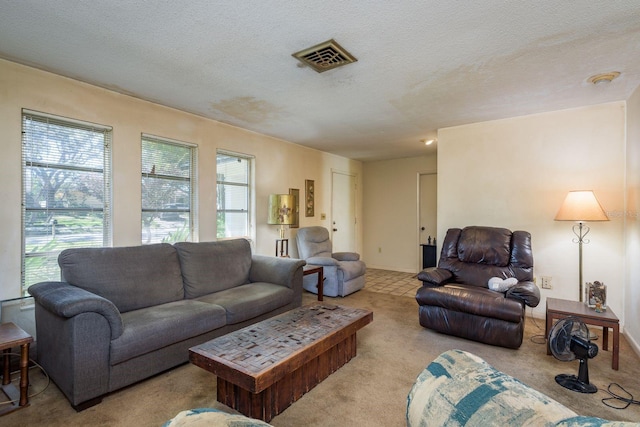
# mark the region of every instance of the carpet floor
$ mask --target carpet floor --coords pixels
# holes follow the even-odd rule
[[[611,370],[611,351],[602,351],[593,359],[589,360],[590,379],[600,390],[595,394],[581,394],[564,389],[555,383],[554,376],[560,373],[578,374],[578,361],[562,362],[546,355],[543,320],[527,318],[524,344],[517,350],[495,347],[436,333],[420,326],[417,317],[417,304],[412,296],[400,296],[369,291],[365,289],[344,298],[325,298],[325,302],[367,308],[374,312],[374,321],[358,332],[358,355],[271,421],[274,426],[405,426],[406,396],[416,377],[430,361],[446,350],[461,349],[477,354],[498,369],[515,377],[581,414],[615,420],[640,421],[640,406],[633,405],[623,410],[610,409],[601,402],[608,396],[604,391],[611,382],[620,384],[638,399],[640,395],[640,359],[632,350],[625,339],[621,336],[620,371]],[[102,403],[79,413],[75,412],[53,382],[43,392],[32,397],[30,406],[0,418],[1,426],[159,426],[184,409],[210,407],[229,410],[215,399],[215,376],[195,366],[186,364],[105,397]],[[30,394],[45,388],[46,380],[35,368],[31,373]],[[314,302],[315,296],[305,292],[303,303]]]

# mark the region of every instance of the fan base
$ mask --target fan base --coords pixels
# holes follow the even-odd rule
[[[560,374],[555,377],[556,382],[560,385],[564,387],[573,391],[584,393],[597,393],[597,388],[595,385],[581,381],[574,375],[564,374]]]

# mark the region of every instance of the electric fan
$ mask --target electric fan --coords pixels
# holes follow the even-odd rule
[[[558,360],[565,361],[571,361],[577,358],[580,362],[578,376],[565,374],[560,374],[555,377],[556,382],[562,386],[571,390],[583,393],[593,393],[597,392],[597,387],[589,383],[588,365],[587,360],[596,356],[598,352],[598,346],[590,342],[589,337],[589,331],[586,325],[576,317],[567,317],[557,322],[552,328],[549,334],[548,340],[550,349],[552,353]]]

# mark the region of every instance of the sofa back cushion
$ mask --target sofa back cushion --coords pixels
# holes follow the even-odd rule
[[[326,228],[318,226],[299,228],[296,237],[296,241],[299,254],[301,259],[306,259],[314,257],[332,257],[332,244],[330,240],[329,233]]]
[[[485,227],[471,226],[463,229],[458,240],[458,257],[460,261],[468,263],[476,263],[503,267],[507,266],[510,260],[510,253],[511,231],[503,228]]]
[[[175,248],[169,244],[153,244],[143,246],[107,248],[86,248],[66,249],[59,254],[58,261],[63,279],[69,283],[110,300],[121,313],[183,299],[184,293],[180,265]]]
[[[249,276],[252,260],[250,243],[245,239],[235,239],[213,242],[202,242],[198,243],[188,242],[180,242],[173,245],[177,249],[181,266],[186,298],[196,298],[204,295],[249,283]]]

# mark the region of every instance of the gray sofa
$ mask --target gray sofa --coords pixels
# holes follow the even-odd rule
[[[302,305],[303,268],[305,262],[300,260],[252,255],[248,240],[238,239],[219,242],[160,244],[132,247],[66,249],[58,258],[63,281],[38,283],[29,288],[29,293],[34,297],[37,335],[37,359],[77,411],[100,402],[104,395],[188,361],[188,348]]]

